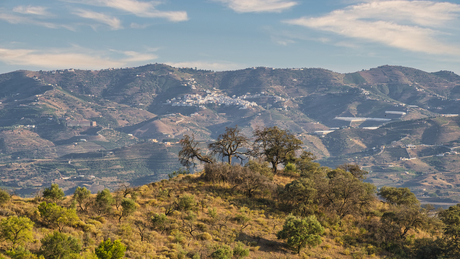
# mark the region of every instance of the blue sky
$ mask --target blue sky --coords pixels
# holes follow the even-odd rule
[[[281,68],[320,67],[339,72],[352,72],[383,65],[398,65],[418,68],[429,72],[448,70],[460,74],[460,5],[459,1],[352,0],[125,0],[0,0],[0,74],[20,69],[37,70],[47,70],[71,68],[90,69],[129,67],[144,65],[150,63],[165,63],[178,67],[193,67],[215,70],[233,70],[256,66],[263,66]]]

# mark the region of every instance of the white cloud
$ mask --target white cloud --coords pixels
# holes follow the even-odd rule
[[[179,67],[195,68],[209,70],[220,71],[233,70],[240,69],[244,66],[235,63],[223,62],[218,62],[196,61],[192,61],[190,62],[165,62],[165,64],[175,67]]]
[[[304,17],[297,19],[284,21],[285,23],[302,26],[319,30],[331,32],[348,37],[381,43],[393,47],[413,51],[434,54],[451,54],[460,55],[460,48],[453,44],[446,43],[441,40],[441,36],[445,37],[449,37],[449,30],[460,25],[460,5],[445,2],[417,1],[404,1],[375,1],[354,5],[341,10],[334,11],[324,16],[315,18],[309,17]]]
[[[13,9],[13,11],[18,13],[25,14],[30,14],[42,16],[50,15],[51,14],[47,12],[47,8],[46,7],[36,6],[32,6],[28,5],[30,6],[18,6]]]
[[[85,4],[89,5],[104,6],[113,8],[125,11],[133,14],[140,17],[155,18],[164,18],[170,21],[177,22],[184,21],[188,20],[187,12],[183,11],[160,11],[155,8],[160,2],[145,2],[134,0],[67,0],[70,2]]]
[[[216,1],[221,2],[225,4],[230,8],[235,11],[240,13],[253,12],[280,12],[290,8],[298,4],[297,2],[286,0],[213,0]]]
[[[47,22],[42,21],[26,17],[11,14],[5,13],[0,11],[0,19],[12,24],[30,24],[44,27],[54,29],[63,28],[74,31],[74,28],[71,26],[62,24],[58,24]]]
[[[50,69],[75,68],[84,69],[97,69],[115,67],[122,67],[132,65],[138,62],[143,62],[152,60],[157,58],[157,56],[147,53],[142,53],[130,51],[120,52],[125,56],[118,59],[108,57],[108,55],[103,55],[97,54],[98,52],[81,48],[75,46],[71,49],[46,50],[28,49],[12,49],[0,48],[0,61],[10,65],[30,66],[39,68]]]
[[[118,19],[114,17],[109,16],[105,14],[86,10],[78,9],[73,13],[83,18],[91,19],[107,25],[111,27],[114,30],[122,29],[121,21]]]

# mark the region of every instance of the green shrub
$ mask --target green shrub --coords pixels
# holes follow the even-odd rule
[[[118,259],[123,257],[125,253],[126,249],[125,245],[119,240],[116,240],[112,242],[110,238],[105,241],[101,242],[97,248],[95,250],[96,256],[101,259]]]
[[[234,248],[233,251],[233,255],[237,258],[243,258],[249,256],[249,248],[245,248],[243,243],[241,242],[237,242],[237,244]]]
[[[226,245],[223,245],[219,247],[218,246],[217,250],[216,250],[211,254],[211,258],[216,259],[231,259],[233,255],[233,251],[230,247]]]

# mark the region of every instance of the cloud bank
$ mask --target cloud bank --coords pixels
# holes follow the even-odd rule
[[[124,56],[118,59],[105,57],[108,55],[102,55],[98,54],[94,51],[78,48],[72,49],[43,50],[33,49],[14,49],[0,48],[0,61],[10,65],[31,66],[39,68],[48,69],[76,68],[81,69],[99,69],[104,68],[129,66],[138,62],[145,62],[153,60],[157,58],[157,56],[149,53],[143,53],[132,51],[116,51]]]
[[[159,11],[156,7],[160,2],[143,2],[135,0],[72,0],[69,2],[79,3],[88,5],[103,6],[112,8],[124,11],[135,15],[139,17],[150,18],[164,18],[170,21],[174,22],[187,21],[188,17],[187,12],[183,11]]]
[[[284,21],[284,23],[302,26],[318,30],[334,33],[342,36],[374,42],[401,49],[432,54],[451,54],[460,55],[460,47],[452,43],[445,43],[444,38],[449,38],[450,31],[456,27],[460,26],[460,5],[446,2],[418,1],[372,1],[351,6],[344,9],[334,11],[326,15],[319,17],[304,17],[297,19]]]

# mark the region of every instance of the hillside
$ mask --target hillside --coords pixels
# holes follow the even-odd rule
[[[371,172],[369,179],[378,185],[410,186],[420,198],[436,198],[441,202],[457,200],[458,187],[455,179],[448,192],[442,190],[442,185],[423,180],[428,177],[444,174],[455,174],[459,119],[454,115],[459,113],[460,76],[448,71],[429,73],[411,68],[392,66],[384,66],[347,74],[342,74],[324,69],[275,69],[262,67],[220,72],[171,67],[163,64],[150,64],[142,67],[91,71],[69,69],[53,71],[18,71],[0,75],[0,165],[3,169],[1,186],[12,189],[23,195],[30,195],[55,181],[62,183],[66,191],[71,191],[77,184],[65,183],[67,177],[95,176],[84,183],[96,190],[105,187],[113,189],[117,182],[141,183],[165,178],[167,173],[181,168],[176,158],[178,147],[176,142],[184,136],[193,134],[204,145],[214,139],[228,127],[238,126],[247,137],[258,127],[277,126],[294,132],[304,143],[303,148],[312,152],[326,165],[333,167],[346,162],[359,163]],[[130,150],[129,158],[119,156],[121,150]],[[151,143],[152,149],[144,148]]]
[[[127,251],[119,253],[126,258],[386,258],[418,258],[427,253],[426,246],[429,242],[433,250],[426,255],[443,255],[448,258],[459,253],[458,249],[447,249],[451,241],[438,239],[445,224],[455,224],[446,220],[442,211],[433,218],[431,208],[421,208],[416,198],[410,191],[403,196],[379,194],[388,199],[387,204],[377,200],[375,186],[363,182],[350,171],[322,167],[310,161],[308,169],[297,172],[278,172],[270,181],[270,168],[256,163],[256,170],[222,164],[209,165],[199,174],[179,175],[170,179],[135,187],[122,184],[112,194],[106,190],[91,194],[86,188],[76,189],[73,196],[62,197],[62,193],[57,185],[46,188],[43,193],[27,199],[14,196],[10,199],[0,190],[1,199],[0,234],[4,239],[0,244],[0,252],[14,258],[19,255],[35,258],[40,254],[50,259],[60,255],[64,258],[102,258],[100,252],[102,242],[118,241]],[[295,238],[292,244],[280,233],[290,226],[286,222],[289,218],[306,220],[318,228],[317,232],[301,237],[303,231],[311,231],[312,226],[287,234],[306,239],[305,246],[298,247]],[[5,223],[20,219],[22,228],[17,239],[7,235],[11,231]],[[244,173],[245,181],[237,180],[239,173]],[[225,176],[218,181],[212,179],[219,175]],[[446,231],[445,238],[451,235]],[[334,193],[334,197],[327,194]]]

